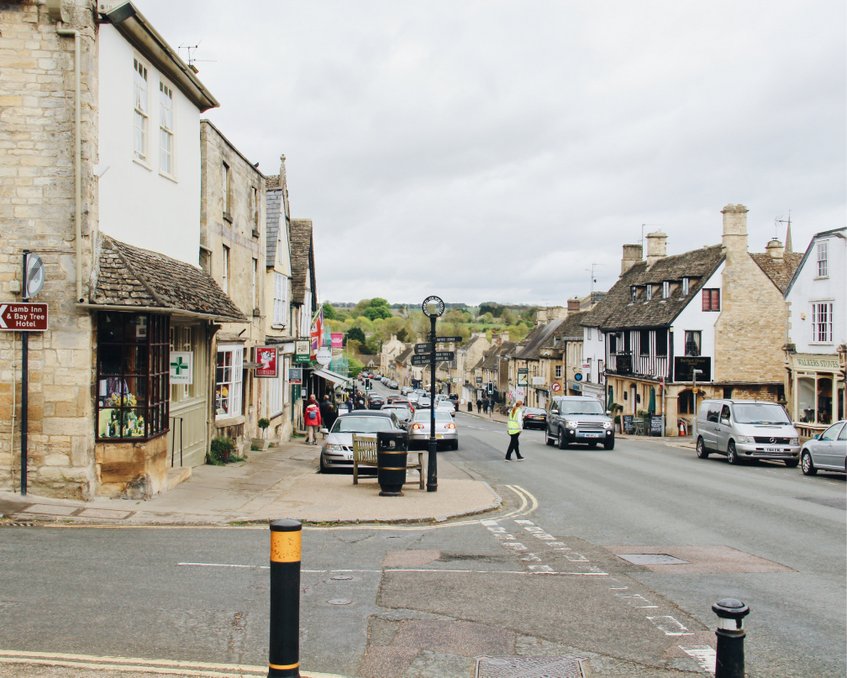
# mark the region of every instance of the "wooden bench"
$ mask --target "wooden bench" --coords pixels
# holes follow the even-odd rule
[[[378,467],[377,454],[377,441],[375,436],[353,434],[353,483],[358,485],[359,466],[370,468]],[[415,452],[410,450],[407,454],[406,468],[419,471],[419,488],[424,490],[423,461],[423,453],[419,451]]]

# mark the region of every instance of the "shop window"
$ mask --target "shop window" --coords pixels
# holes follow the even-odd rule
[[[216,368],[216,382],[215,397],[216,419],[222,419],[240,416],[242,412],[242,397],[243,345],[239,344],[222,344],[218,346]]]
[[[149,439],[167,432],[169,409],[169,316],[150,314],[100,313],[98,317],[97,380],[98,385],[97,406],[97,440],[125,440]]]
[[[194,352],[194,332],[192,327],[188,326],[171,326],[170,335],[170,350],[178,352]],[[192,374],[192,384],[171,384],[171,402],[178,402],[195,397],[195,386]]]

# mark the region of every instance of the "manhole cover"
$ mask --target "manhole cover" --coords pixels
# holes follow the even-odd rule
[[[618,554],[620,558],[624,559],[636,565],[663,565],[688,564],[688,561],[666,554]]]
[[[514,657],[482,657],[477,659],[476,678],[584,678],[580,658],[567,656],[563,657]]]

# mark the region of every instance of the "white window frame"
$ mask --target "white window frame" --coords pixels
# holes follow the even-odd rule
[[[825,300],[813,301],[811,305],[811,343],[818,344],[833,344],[833,313],[834,305],[832,301]]]
[[[133,158],[145,164],[148,160],[149,135],[148,131],[149,123],[149,90],[148,67],[139,57],[134,57],[133,90]]]
[[[648,283],[645,287],[645,292],[646,300],[651,300],[653,295],[653,285]]]
[[[224,219],[231,222],[232,218],[231,214],[232,192],[232,171],[230,165],[224,161],[221,166],[222,176],[222,215]]]
[[[689,294],[689,278],[687,277],[683,277],[682,280],[682,293],[684,296]]]
[[[272,326],[277,327],[286,327],[288,323],[288,278],[284,274],[274,271],[274,286],[273,315]]]
[[[251,301],[253,309],[258,309],[260,306],[258,298],[258,258],[252,258],[251,277]]]
[[[216,420],[239,417],[242,413],[244,346],[240,344],[225,344],[218,344],[215,375],[215,416]],[[222,366],[221,361],[222,354],[224,357]]]
[[[822,240],[817,242],[816,249],[816,278],[828,278],[828,240]]]
[[[562,365],[558,364],[553,368],[555,369],[554,376],[556,378],[561,378],[562,376],[563,370]]]
[[[266,378],[261,380],[263,392],[263,412],[264,416],[270,419],[283,413],[284,404],[283,392],[284,388],[283,370],[280,369],[276,378]]]
[[[663,281],[662,286],[662,299],[666,299],[670,297],[670,282],[668,281]]]
[[[169,177],[175,177],[175,159],[174,154],[175,144],[174,121],[174,107],[173,88],[160,79],[159,84],[159,171]]]

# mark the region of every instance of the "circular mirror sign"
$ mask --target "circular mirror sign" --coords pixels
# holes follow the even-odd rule
[[[443,300],[439,297],[434,295],[428,297],[423,301],[422,306],[423,313],[428,317],[439,317],[444,313],[445,307]]]

